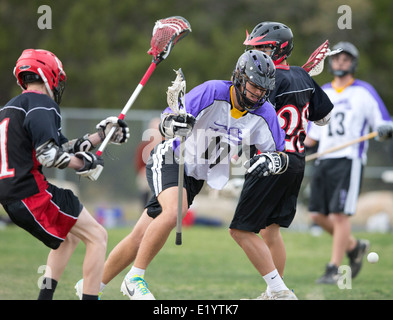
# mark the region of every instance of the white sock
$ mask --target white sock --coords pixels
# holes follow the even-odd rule
[[[275,292],[285,290],[289,290],[286,286],[278,272],[277,269],[276,269],[271,272],[267,274],[264,276],[263,277],[268,286],[267,290],[270,295],[271,292]]]
[[[142,278],[143,278],[145,273],[145,269],[135,268],[137,267],[132,266],[131,270],[130,270],[126,276],[128,278],[132,278],[132,277],[137,275],[138,276]]]
[[[101,282],[100,287],[100,292],[102,292],[106,286],[103,282]]]

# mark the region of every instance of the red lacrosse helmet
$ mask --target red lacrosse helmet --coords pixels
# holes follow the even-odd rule
[[[272,59],[276,65],[281,63],[282,61],[290,56],[294,46],[293,41],[293,35],[291,29],[282,23],[276,22],[267,21],[257,24],[253,30],[250,35],[246,30],[246,39],[243,44],[248,46],[252,46],[257,48],[259,46],[270,46],[273,50],[271,56]]]
[[[42,80],[45,85],[47,90],[52,98],[59,104],[64,90],[67,77],[63,69],[63,66],[60,60],[50,51],[39,49],[25,49],[22,53],[16,63],[14,70],[14,75],[17,79],[17,84],[23,89],[27,89],[26,84],[33,81]]]

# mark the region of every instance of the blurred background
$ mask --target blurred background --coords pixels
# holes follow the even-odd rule
[[[345,40],[354,43],[360,51],[359,67],[356,77],[369,82],[374,86],[384,101],[390,113],[393,114],[393,91],[391,87],[393,67],[393,2],[389,0],[345,0],[345,12],[338,10],[343,1],[307,0],[290,1],[242,0],[150,0],[146,1],[134,0],[111,1],[107,0],[86,0],[76,1],[0,0],[0,105],[4,105],[11,98],[21,92],[12,73],[16,61],[25,48],[40,48],[52,51],[61,59],[68,77],[67,86],[61,105],[63,120],[63,131],[68,138],[75,138],[94,131],[96,123],[110,115],[118,115],[151,63],[151,57],[147,54],[155,21],[168,16],[179,15],[185,17],[192,25],[192,33],[181,41],[162,64],[156,70],[126,117],[131,131],[131,138],[125,146],[109,146],[105,155],[105,169],[97,182],[80,179],[71,171],[47,170],[48,177],[67,182],[76,189],[83,203],[97,214],[105,208],[117,208],[127,217],[139,215],[142,209],[141,198],[135,165],[138,145],[143,140],[149,142],[149,137],[145,134],[151,120],[159,115],[166,106],[166,90],[175,76],[173,70],[181,67],[186,77],[188,90],[204,81],[214,79],[229,79],[238,58],[244,50],[243,42],[246,36],[246,29],[250,32],[257,23],[264,21],[279,21],[289,26],[293,30],[295,47],[288,63],[302,66],[314,50],[328,38],[332,46],[339,41]],[[365,172],[362,192],[392,191],[393,185],[387,177],[393,161],[392,142],[378,143],[370,140],[369,162]],[[227,219],[231,219],[236,201],[238,185],[232,183],[229,197],[204,190],[205,197],[220,197]],[[308,178],[312,167],[310,163],[307,169],[299,205],[306,205]],[[321,85],[332,80],[326,67],[324,72],[314,79]],[[210,209],[213,202],[209,201],[210,211],[201,204],[195,210],[207,215],[215,214],[221,210]],[[49,6],[51,21],[43,18],[49,12],[38,11],[43,4]],[[50,29],[40,28],[38,23],[40,18]],[[340,17],[346,28],[339,24]]]

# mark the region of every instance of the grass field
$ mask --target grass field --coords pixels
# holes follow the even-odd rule
[[[157,299],[166,300],[235,300],[255,297],[265,290],[265,283],[249,262],[244,253],[230,237],[226,228],[192,227],[183,229],[183,246],[175,246],[173,233],[165,246],[150,266],[145,277]],[[352,289],[339,289],[336,285],[315,285],[315,280],[323,273],[325,265],[330,256],[331,239],[326,234],[315,238],[308,233],[293,232],[285,230],[283,234],[287,249],[287,263],[285,278],[286,285],[294,290],[300,300],[380,300],[393,299],[393,234],[355,233],[357,237],[370,239],[371,250],[379,253],[380,261],[376,264],[370,264],[365,259],[362,271],[352,283]],[[0,300],[33,300],[37,298],[38,292],[37,282],[42,273],[39,267],[45,265],[48,249],[24,231],[14,226],[10,226],[0,231]],[[85,248],[80,244],[70,262],[57,288],[54,299],[77,300],[73,286],[82,277],[82,264]],[[127,269],[106,287],[102,300],[128,300],[118,291]],[[129,232],[129,228],[108,229],[109,239],[108,252]]]

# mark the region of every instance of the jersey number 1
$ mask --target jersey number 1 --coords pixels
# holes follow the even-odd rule
[[[7,178],[15,176],[14,175],[15,170],[13,169],[9,169],[8,166],[8,158],[6,144],[7,146],[7,133],[9,121],[9,118],[4,119],[0,124],[0,179]]]

